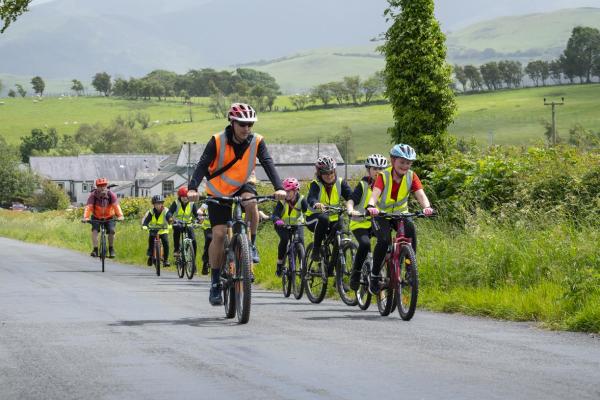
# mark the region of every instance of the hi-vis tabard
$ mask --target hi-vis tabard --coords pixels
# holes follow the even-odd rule
[[[192,202],[188,202],[188,203],[184,205],[178,200],[176,202],[176,206],[175,217],[177,220],[182,221],[187,223],[191,223],[193,219],[192,211],[193,207],[193,203]]]
[[[403,176],[396,200],[392,199],[392,167],[390,167],[380,172],[383,178],[384,187],[377,206],[380,210],[389,213],[408,213],[408,201],[412,184],[413,172],[412,170],[408,170],[406,174]]]
[[[359,203],[354,206],[354,210],[361,213],[365,213],[367,205],[372,193],[372,190],[369,184],[362,179],[359,183],[362,187],[362,196]],[[362,228],[363,229],[371,229],[371,218],[366,219],[362,218],[355,220],[351,218],[349,226],[351,231]]]
[[[254,133],[248,147],[241,158],[231,167],[224,172],[207,181],[206,185],[208,194],[214,196],[230,196],[236,192],[247,182],[254,173],[259,143],[263,140],[261,135]],[[228,140],[225,132],[212,136],[215,138],[217,158],[209,165],[209,175],[218,171],[236,159],[233,146],[228,146]]]
[[[290,208],[288,201],[283,201],[283,213],[281,219],[288,225],[296,225],[302,217],[302,213],[301,204],[305,196],[300,195],[297,201],[294,206]]]
[[[336,181],[331,190],[331,194],[329,196],[323,184],[317,179],[311,181],[318,185],[319,189],[318,202],[324,205],[339,207],[341,203],[341,188],[342,178],[337,178]],[[309,205],[307,210],[306,215],[309,216],[313,214],[321,213],[321,210],[315,209]],[[329,222],[336,222],[339,218],[337,214],[329,214]]]
[[[166,215],[167,211],[164,207],[157,219],[153,208],[150,212],[152,217],[148,225],[148,228],[153,229],[158,229],[158,234],[160,235],[164,234],[168,234],[169,230],[169,226],[166,220]]]

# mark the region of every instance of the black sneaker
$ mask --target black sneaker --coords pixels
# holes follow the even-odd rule
[[[169,261],[165,260],[163,262],[163,266],[167,267],[171,266],[170,265]]]
[[[381,276],[377,275],[371,275],[370,278],[369,291],[374,295],[378,295],[381,289],[380,285],[381,283]]]
[[[90,254],[91,257],[98,257],[98,249],[99,248],[95,247]]]
[[[223,304],[222,291],[221,285],[219,284],[212,284],[210,290],[209,296],[209,300],[210,304],[214,306],[218,306]]]
[[[283,273],[283,264],[276,264],[276,275],[277,277],[281,277]]]
[[[361,271],[354,271],[353,269],[350,279],[350,281],[349,285],[352,290],[356,291],[359,289],[361,277]]]
[[[108,257],[111,258],[115,258],[115,251],[113,247],[109,247],[109,253]]]
[[[201,271],[202,275],[208,275],[210,267],[208,263],[204,262],[206,263],[203,263],[202,269]]]
[[[258,250],[256,246],[254,245],[252,245],[252,250],[251,248],[252,254],[252,260],[254,264],[258,264],[260,262],[260,258]]]
[[[147,266],[152,266],[153,262],[153,260],[152,256],[149,256],[147,259]]]

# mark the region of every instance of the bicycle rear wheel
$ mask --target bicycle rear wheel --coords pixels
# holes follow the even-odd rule
[[[282,268],[283,268],[281,277],[282,287],[282,291],[285,298],[289,297],[291,293],[292,289],[292,284],[293,280],[291,274],[292,274],[291,267],[291,262],[288,257],[288,263],[283,265]]]
[[[100,245],[100,258],[101,262],[102,272],[105,272],[105,262],[107,249],[106,244],[106,235],[104,231],[103,230],[101,234]]]
[[[227,277],[229,278],[223,285],[223,294],[222,292],[223,297],[225,310],[226,318],[230,319],[234,317],[236,313],[236,303],[235,288],[229,276]]]
[[[350,288],[350,278],[353,268],[353,262],[357,250],[357,246],[353,241],[349,241],[342,244],[343,257],[339,258],[336,268],[336,287],[342,301],[349,306],[356,306],[358,302],[356,292]]]
[[[413,249],[410,245],[403,245],[400,255],[401,275],[401,281],[396,294],[398,310],[401,318],[406,321],[410,320],[414,315],[416,308],[418,297],[418,272],[416,256]]]
[[[179,278],[183,278],[184,274],[184,272],[185,256],[186,256],[184,248],[180,249],[180,255],[175,259],[176,263],[177,274]],[[183,246],[181,247],[186,247],[184,246]]]
[[[382,265],[381,274],[382,278],[381,283],[381,288],[378,295],[376,296],[378,308],[379,312],[381,316],[388,316],[392,310],[393,303],[394,299],[394,291],[390,284],[390,271],[391,271],[389,262],[385,261],[383,267]]]
[[[313,242],[307,247],[305,260],[306,268],[306,273],[304,277],[304,288],[305,286],[307,296],[311,302],[316,304],[322,302],[325,296],[327,290],[328,280],[327,273],[324,267],[322,257],[320,261],[316,262],[312,260]]]
[[[160,276],[161,261],[162,257],[162,252],[160,239],[154,241],[154,263],[157,277],[158,276]]]
[[[369,275],[371,270],[372,260],[372,255],[369,253],[368,257],[363,264],[361,274],[361,279],[359,287],[357,291],[357,299],[358,305],[361,310],[367,310],[370,305],[372,297],[370,292],[368,288],[369,282]]]
[[[251,306],[251,281],[250,277],[251,267],[251,262],[250,247],[247,236],[243,233],[237,235],[235,242],[235,258],[236,270],[234,282],[235,290],[235,299],[238,322],[241,324],[245,324],[249,321]]]
[[[185,266],[185,274],[189,281],[192,279],[196,271],[196,255],[191,240],[189,240],[184,242],[185,254],[185,258],[184,262]]]
[[[292,291],[295,299],[299,300],[302,296],[304,291],[304,276],[306,271],[305,258],[305,252],[304,245],[300,242],[295,244],[295,263],[294,268],[292,272]]]

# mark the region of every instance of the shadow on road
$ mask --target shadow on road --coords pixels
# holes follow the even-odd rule
[[[305,317],[301,319],[313,321],[330,320],[340,319],[349,320],[371,320],[369,321],[375,320],[386,321],[390,319],[384,319],[379,315],[375,314],[371,315],[357,314],[336,315],[334,316],[323,316]]]
[[[237,320],[233,320],[222,317],[213,318],[206,317],[202,318],[186,318],[174,320],[124,320],[109,324],[109,326],[121,326],[130,327],[150,325],[184,325],[196,327],[207,327],[216,326],[220,327],[230,325],[238,325]]]
[[[103,272],[99,270],[51,270],[47,272],[69,273],[96,273],[103,274]]]

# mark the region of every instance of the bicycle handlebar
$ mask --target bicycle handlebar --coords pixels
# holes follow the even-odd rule
[[[198,202],[210,202],[216,204],[226,203],[230,204],[235,203],[239,203],[252,200],[257,200],[258,204],[267,201],[275,201],[275,198],[272,194],[267,196],[256,196],[244,198],[240,196],[223,196],[219,197],[215,196],[204,196],[199,198]]]

